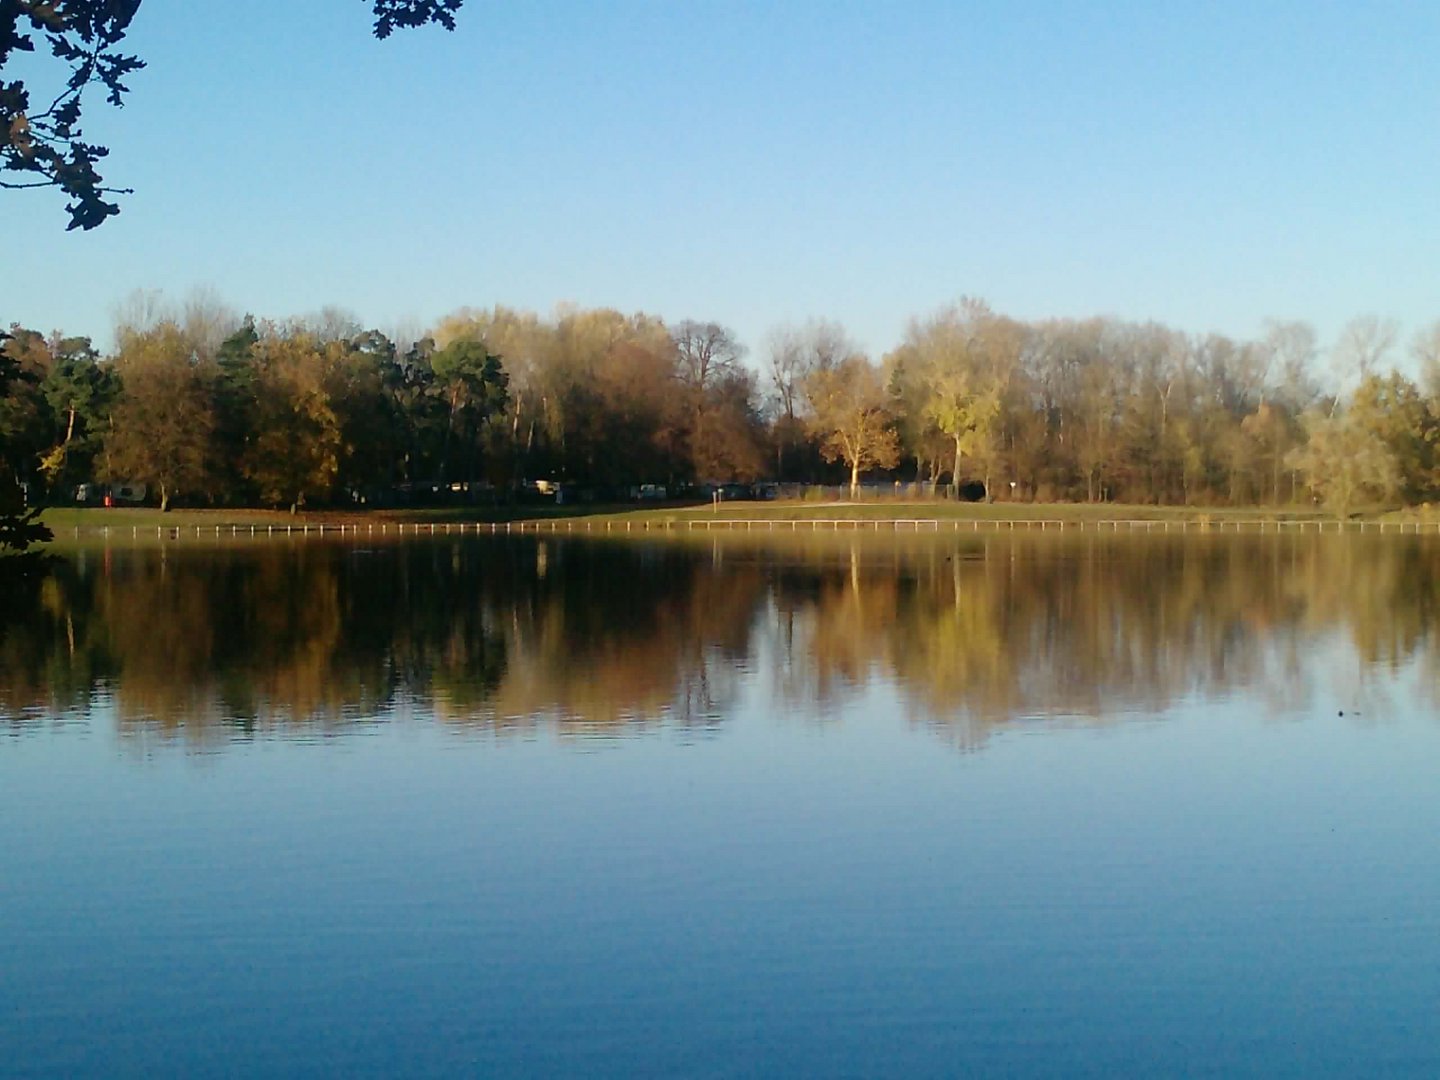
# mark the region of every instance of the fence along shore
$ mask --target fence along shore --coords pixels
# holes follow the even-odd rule
[[[796,518],[792,519],[727,517],[629,520],[570,518],[520,520],[507,522],[390,522],[376,523],[154,526],[154,537],[173,540],[230,537],[234,538],[489,535],[524,533],[573,533],[606,534],[646,532],[740,531],[786,532],[947,532],[1256,533],[1440,534],[1440,521],[1354,521],[1314,519],[1293,520],[1269,518],[1172,520],[1156,519],[1098,519],[1094,520],[977,518]],[[152,526],[78,525],[67,531],[75,537],[150,537]]]

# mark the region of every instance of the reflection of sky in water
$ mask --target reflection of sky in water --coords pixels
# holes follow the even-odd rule
[[[168,666],[206,685],[150,697],[151,667],[100,619],[95,581],[75,593],[61,655],[6,632],[6,694],[37,694],[13,672],[48,672],[82,691],[68,712],[11,713],[0,751],[0,1072],[99,1073],[1123,1073],[1435,1073],[1434,1008],[1439,995],[1440,727],[1434,720],[1428,605],[1394,612],[1399,638],[1377,619],[1390,600],[1367,563],[1364,594],[1343,599],[1347,563],[1317,561],[1285,587],[1191,573],[1185,623],[1153,636],[1124,634],[1122,612],[1158,627],[1157,598],[1138,590],[1130,607],[1053,593],[1119,580],[1058,571],[1036,592],[997,591],[1030,617],[1001,638],[1105,658],[1106,693],[1074,693],[1082,708],[994,714],[988,702],[1066,703],[1043,648],[1013,670],[983,647],[979,700],[941,697],[903,654],[939,616],[944,590],[913,552],[899,594],[880,579],[857,595],[842,552],[828,574],[742,548],[715,581],[708,558],[646,554],[647,584],[624,553],[592,563],[552,545],[542,588],[498,555],[435,592],[422,545],[388,568],[374,597],[324,560],[256,568],[253,579],[218,565],[172,599],[230,600],[229,644],[260,642],[258,659],[211,639]],[[284,702],[246,726],[225,715],[250,678],[319,707],[298,719]],[[265,624],[266,646],[241,600],[279,586],[313,601]],[[209,718],[125,716],[135,701],[216,707]],[[1114,649],[1080,652],[1065,626],[1116,629]],[[1397,563],[1394,595],[1423,596],[1435,583]],[[528,697],[550,711],[542,721],[509,713]],[[609,611],[566,615],[564,605],[585,600]],[[599,660],[622,666],[626,677],[603,681]],[[859,645],[840,632],[855,625],[876,635]],[[1179,587],[1186,563],[1156,573]],[[586,683],[543,688],[568,672]]]

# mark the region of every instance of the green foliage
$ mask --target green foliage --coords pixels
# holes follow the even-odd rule
[[[1310,489],[1341,518],[1348,517],[1351,510],[1360,501],[1388,498],[1398,492],[1403,479],[1393,451],[1370,425],[1362,410],[1353,410],[1337,416],[1311,414],[1307,419],[1307,442],[1293,453],[1292,462],[1306,477]]]
[[[12,325],[9,332],[0,332],[0,469],[16,483],[39,482],[36,473],[39,457],[47,447],[47,438],[50,427],[45,399],[41,387],[51,361],[50,352],[42,336],[34,331]]]
[[[247,315],[239,328],[223,340],[216,351],[212,382],[214,429],[213,479],[223,502],[249,502],[255,495],[242,469],[255,428],[256,416],[255,402],[256,386],[254,350],[259,340],[254,318]]]
[[[440,478],[449,480],[452,475],[452,454],[458,456],[466,465],[465,475],[473,481],[479,478],[479,461],[482,451],[481,439],[487,421],[504,410],[507,402],[508,378],[498,356],[492,355],[483,343],[473,340],[458,340],[436,353],[431,362],[436,387],[446,403],[448,419],[440,465]]]
[[[1403,375],[1393,372],[1388,375],[1373,374],[1366,377],[1357,389],[1350,407],[1352,418],[1382,442],[1393,459],[1398,476],[1396,491],[1405,502],[1419,502],[1437,487],[1436,445],[1440,430],[1433,403],[1425,399],[1418,386]]]
[[[0,474],[0,587],[9,578],[33,574],[44,566],[45,559],[42,553],[31,550],[32,546],[52,539],[52,531],[38,520],[39,508],[25,508],[21,488],[9,477]]]
[[[101,363],[88,338],[60,339],[56,345],[54,363],[39,387],[57,427],[51,435],[53,446],[41,457],[40,470],[49,484],[71,486],[90,478],[111,408],[119,393],[119,380],[112,366]]]
[[[22,489],[12,473],[0,467],[0,577],[32,572],[43,563],[38,554],[29,550],[35,544],[51,539],[51,531],[38,521],[38,509],[25,507]],[[19,361],[9,354],[7,348],[12,342],[12,335],[0,329],[0,403],[8,400],[13,388],[23,383],[23,373]],[[8,440],[0,439],[0,450]],[[6,433],[0,428],[0,437]]]

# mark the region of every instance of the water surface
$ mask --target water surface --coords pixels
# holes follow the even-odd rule
[[[1440,976],[1440,731],[1435,711],[1440,546],[1415,537],[845,538],[758,544],[739,537],[647,544],[526,538],[200,543],[83,548],[32,595],[5,598],[0,629],[0,1068],[8,1074],[776,1073],[1435,1073]]]

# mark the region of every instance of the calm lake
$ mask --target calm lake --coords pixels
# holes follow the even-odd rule
[[[7,1075],[595,1075],[1440,1074],[1440,541],[1414,537],[1011,537],[982,535],[607,542],[526,537],[215,542],[79,547],[35,593],[0,597],[0,1073]]]

